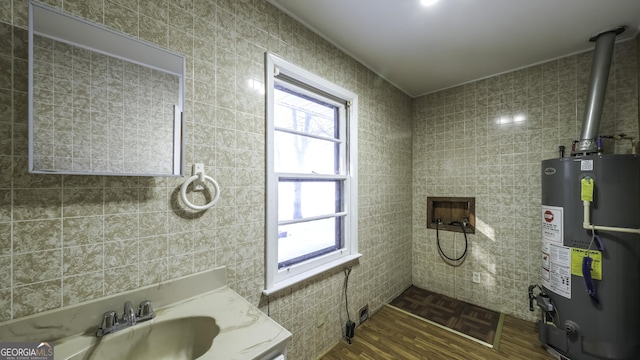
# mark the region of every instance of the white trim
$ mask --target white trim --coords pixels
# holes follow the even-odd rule
[[[287,133],[289,134],[303,136],[315,139],[333,142],[336,143],[342,143],[341,139],[336,139],[336,138],[318,135],[311,134],[286,128],[280,127],[275,127],[275,129],[281,132]]]
[[[342,217],[344,217],[348,214],[345,212],[340,212],[336,213],[331,214],[314,216],[301,218],[302,219],[284,220],[280,220],[278,225],[282,225],[297,224],[312,221],[328,219]]]
[[[266,98],[265,102],[266,116],[266,139],[265,144],[266,164],[266,190],[265,199],[266,203],[265,214],[265,289],[273,289],[278,268],[268,265],[277,263],[277,249],[273,243],[273,233],[277,233],[278,226],[277,221],[272,221],[273,214],[271,209],[277,209],[277,196],[268,196],[268,194],[277,194],[278,188],[277,174],[274,172],[275,166],[273,140],[275,128],[273,119],[274,113],[274,106],[273,102],[269,100],[274,98],[274,75],[278,74],[279,70],[275,65],[272,56],[267,52],[265,55],[265,83],[266,89],[265,94]],[[277,220],[277,212],[275,215]]]
[[[277,178],[285,180],[312,179],[317,179],[321,181],[324,180],[329,181],[333,180],[338,181],[346,180],[348,177],[347,175],[335,174],[325,174],[303,173],[276,173]]]
[[[184,164],[183,160],[184,154],[184,141],[182,141],[182,135],[184,127],[184,113],[182,108],[178,105],[174,105],[174,126],[173,124],[174,132],[173,167],[173,174],[183,176]],[[182,83],[184,79],[180,78],[181,87],[183,86]],[[182,97],[182,94],[179,95]]]
[[[269,61],[279,69],[279,74],[283,74],[290,78],[294,79],[301,82],[318,89],[324,92],[349,101],[353,99],[357,99],[357,95],[350,91],[330,82],[319,76],[312,73],[277,56],[269,52],[265,52],[266,56]],[[271,89],[273,89],[274,77],[274,72],[267,72],[267,76],[272,77],[272,84]],[[274,67],[266,67],[268,69]]]
[[[336,85],[308,71],[267,52],[265,56],[266,118],[266,139],[265,143],[266,165],[265,266],[265,295],[272,294],[329,270],[357,259],[362,255],[358,253],[357,188],[358,181],[357,174],[357,118],[358,96],[354,93]],[[346,101],[338,106],[340,118],[339,129],[339,162],[340,174],[333,175],[286,173],[276,173],[274,155],[274,134],[276,129],[274,125],[274,87],[279,73],[329,95]],[[278,269],[278,182],[280,178],[339,179],[344,182],[343,198],[345,211],[330,216],[340,215],[344,222],[344,243],[342,248],[332,252],[282,269]]]
[[[285,280],[279,282],[270,288],[262,291],[263,295],[269,296],[302,282],[327,271],[354,261],[360,258],[363,254],[357,253],[356,254],[343,257],[337,260],[315,268],[300,275],[291,277]]]
[[[156,45],[110,29],[98,24],[34,1],[30,1],[30,18],[34,33],[43,36],[96,52],[148,67],[160,70],[180,77],[184,77],[185,61],[185,56],[173,51],[161,48]],[[184,103],[180,103],[179,107],[184,108]]]

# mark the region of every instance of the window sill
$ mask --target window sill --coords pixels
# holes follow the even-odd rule
[[[299,283],[321,274],[325,272],[348,263],[357,260],[363,255],[357,252],[356,254],[347,256],[341,258],[310,270],[306,272],[279,282],[270,288],[262,291],[263,295],[269,296],[291,287]]]

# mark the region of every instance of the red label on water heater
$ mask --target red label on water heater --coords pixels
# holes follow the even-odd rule
[[[554,217],[552,212],[548,210],[546,210],[544,214],[544,218],[546,222],[550,222],[549,223],[553,221]]]

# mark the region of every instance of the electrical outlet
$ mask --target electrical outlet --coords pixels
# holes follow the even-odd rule
[[[479,272],[473,272],[473,277],[472,279],[473,283],[480,283],[481,281],[481,273]]]
[[[359,310],[359,324],[361,324],[366,320],[368,319],[369,312],[368,305],[367,303],[366,305]]]

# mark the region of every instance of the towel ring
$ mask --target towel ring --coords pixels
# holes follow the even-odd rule
[[[205,176],[203,172],[199,172],[192,176],[185,181],[181,187],[180,192],[181,197],[186,206],[194,210],[200,211],[208,209],[214,205],[219,199],[220,193],[220,189],[218,183],[211,177],[206,175]],[[215,195],[213,199],[208,203],[204,205],[195,205],[188,200],[186,194],[187,187],[196,180],[200,180],[198,181],[204,185],[205,181],[211,182],[215,189]]]

